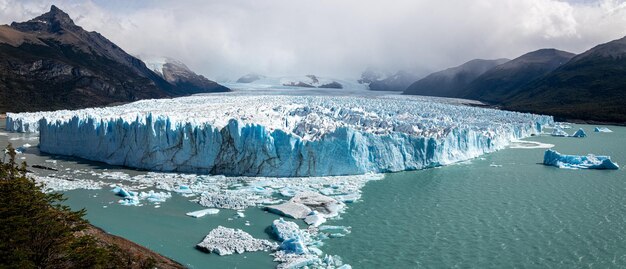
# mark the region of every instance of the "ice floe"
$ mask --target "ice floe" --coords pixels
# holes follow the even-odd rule
[[[610,156],[598,156],[591,154],[586,156],[572,155],[565,155],[553,150],[547,150],[544,155],[544,159],[543,164],[548,165],[555,166],[560,168],[581,169],[620,169],[617,163],[612,162]]]
[[[215,253],[221,256],[235,254],[241,254],[245,252],[266,251],[274,250],[278,248],[278,244],[275,243],[268,240],[258,239],[253,238],[251,235],[239,229],[235,229],[219,226],[210,232],[201,242],[196,245],[197,248],[211,253]]]
[[[211,215],[218,214],[220,210],[218,209],[212,208],[208,208],[210,209],[206,209],[190,212],[186,213],[187,216],[190,216],[195,218],[199,218],[207,215]]]

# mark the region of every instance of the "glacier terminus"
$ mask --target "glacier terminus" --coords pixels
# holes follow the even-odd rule
[[[345,175],[413,170],[444,165],[473,158],[505,147],[511,141],[540,133],[543,126],[554,124],[552,117],[439,102],[426,98],[403,98],[396,96],[288,96],[209,95],[155,100],[145,100],[114,107],[81,109],[83,110],[7,114],[7,130],[26,132],[39,132],[41,151],[53,154],[69,155],[110,164],[151,170],[219,174],[235,176],[275,176],[279,177]]]

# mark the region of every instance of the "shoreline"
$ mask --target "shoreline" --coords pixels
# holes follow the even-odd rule
[[[108,233],[104,230],[89,223],[89,227],[82,232],[84,234],[93,236],[99,243],[107,245],[113,245],[117,247],[122,251],[123,251],[133,258],[134,265],[138,265],[138,269],[142,265],[148,264],[154,262],[154,268],[167,269],[173,269],[186,268],[185,266],[174,260],[138,244],[125,238]]]

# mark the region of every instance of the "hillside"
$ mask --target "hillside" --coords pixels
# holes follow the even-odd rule
[[[508,61],[508,59],[486,60],[476,59],[465,63],[459,66],[433,73],[411,84],[403,93],[406,94],[445,97],[456,97],[473,81],[478,77],[491,69]]]
[[[543,76],[569,61],[575,55],[571,53],[554,49],[541,49],[523,55],[506,63],[499,65],[483,74],[470,83],[457,97],[472,99],[493,103],[498,103],[522,90],[522,87],[530,82]]]
[[[594,121],[620,123],[626,123],[626,37],[624,37],[595,47],[575,57],[571,61],[543,77],[522,88],[518,93],[503,100],[502,105],[507,109],[540,113],[551,114],[563,119]]]

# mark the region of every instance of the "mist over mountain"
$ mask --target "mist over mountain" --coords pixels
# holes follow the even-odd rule
[[[589,1],[567,0],[433,1],[398,0],[391,4],[385,1],[364,0],[328,1],[289,1],[277,0],[255,1],[156,1],[139,0],[135,1],[15,0],[2,0],[0,4],[0,22],[25,21],[47,11],[53,2],[73,16],[75,22],[90,31],[97,31],[132,55],[164,55],[182,61],[193,71],[210,79],[228,78],[233,82],[243,74],[252,72],[272,77],[312,74],[328,77],[358,79],[365,68],[370,67],[393,73],[399,70],[429,70],[426,73],[417,72],[418,77],[475,59],[514,58],[527,52],[542,48],[555,48],[576,53],[581,53],[597,44],[625,36],[626,11],[620,1],[607,0]]]

